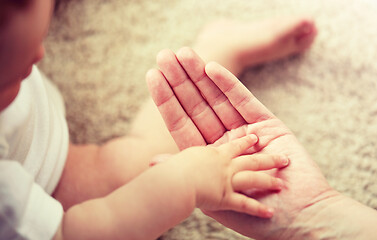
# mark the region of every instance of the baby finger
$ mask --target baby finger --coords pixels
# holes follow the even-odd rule
[[[282,155],[259,154],[254,154],[252,155],[244,155],[236,158],[232,161],[234,165],[237,172],[240,171],[246,171],[244,170],[254,171],[267,170],[275,168],[282,168],[288,166],[289,162],[289,160],[286,156]]]
[[[231,210],[235,211],[249,214],[255,216],[265,218],[270,218],[274,215],[274,210],[254,199],[241,194],[235,194],[237,195],[233,195],[232,199],[230,201]]]
[[[282,180],[278,178],[272,176],[265,173],[259,172],[247,171],[243,171],[235,174],[232,179],[232,184],[234,191],[244,191],[250,189],[274,190],[280,190],[283,188],[284,184]]]

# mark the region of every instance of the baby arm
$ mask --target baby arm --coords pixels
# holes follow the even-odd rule
[[[277,168],[283,167],[287,165],[283,158],[277,156],[257,155],[249,155],[239,156],[258,141],[254,134],[217,147],[197,147],[189,148],[174,156],[170,159],[149,169],[127,184],[118,189],[104,198],[91,200],[70,208],[66,213],[55,239],[154,239],[189,216],[195,207],[199,207],[205,210],[236,210],[263,217],[270,217],[271,213],[268,208],[253,199],[249,198],[238,192],[249,188],[268,189],[281,189],[281,181],[264,173],[257,173],[253,170]]]

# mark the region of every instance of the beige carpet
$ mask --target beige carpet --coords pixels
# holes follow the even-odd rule
[[[153,66],[156,53],[163,48],[177,49],[184,45],[191,45],[201,27],[209,21],[222,17],[253,21],[257,19],[283,15],[309,13],[315,17],[319,31],[319,35],[312,49],[304,55],[252,69],[244,75],[243,81],[257,97],[291,128],[319,165],[332,186],[338,190],[372,207],[377,208],[377,46],[377,0],[365,0],[230,0],[226,1],[212,0],[159,0],[155,1],[141,0],[77,0],[63,5],[53,22],[47,42],[47,56],[40,66],[49,77],[59,86],[66,100],[71,139],[75,142],[102,142],[115,136],[126,134],[130,121],[141,103],[148,95],[144,80],[145,71]],[[164,235],[161,239],[244,239],[204,216],[196,211],[190,218]]]

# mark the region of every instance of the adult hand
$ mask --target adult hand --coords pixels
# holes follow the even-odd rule
[[[293,227],[298,219],[307,218],[301,215],[306,213],[308,218],[317,211],[318,203],[337,198],[341,195],[330,187],[319,169],[306,152],[289,129],[252,95],[248,89],[232,74],[221,66],[213,62],[206,65],[190,48],[183,48],[175,55],[171,50],[162,50],[157,57],[157,62],[160,70],[152,69],[147,74],[147,81],[151,94],[163,117],[168,128],[180,149],[184,149],[191,146],[211,144],[217,145],[249,134],[254,134],[258,136],[260,142],[250,151],[255,152],[286,155],[290,160],[291,165],[285,169],[269,172],[274,176],[281,178],[284,182],[285,186],[282,191],[273,193],[254,195],[255,198],[268,206],[275,208],[275,216],[269,220],[263,219],[240,213],[229,211],[205,212],[205,213],[227,226],[247,236],[264,239],[291,239],[297,230]]]

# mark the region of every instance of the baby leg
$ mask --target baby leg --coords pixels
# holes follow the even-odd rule
[[[167,153],[172,154],[178,152],[178,148],[169,133],[159,113],[152,100],[148,100],[143,106],[133,122],[130,132],[126,136],[114,139],[101,146],[93,145],[75,145],[71,144],[66,165],[60,182],[53,195],[62,203],[65,209],[80,202],[90,199],[104,196],[128,182],[148,168],[154,156]],[[239,74],[247,67],[263,63],[301,52],[310,46],[316,34],[314,23],[310,19],[303,17],[277,19],[256,23],[244,23],[232,21],[219,21],[208,26],[199,36],[195,48],[199,56],[208,61],[215,61],[223,65],[235,74]]]
[[[152,100],[148,100],[143,106],[138,114],[135,118],[130,131],[126,136],[114,139],[100,146],[92,144],[82,145],[78,145],[70,144],[67,160],[59,183],[53,195],[56,199],[60,201],[65,209],[86,200],[105,196],[119,187],[127,183],[149,167],[149,164],[155,155],[163,153],[175,153],[179,151],[176,145],[165,126],[163,121],[159,113]]]
[[[206,62],[211,61],[216,61],[225,67],[237,76],[242,73],[245,68],[282,58],[302,52],[310,46],[314,40],[317,32],[315,25],[312,19],[308,17],[287,17],[281,18],[271,19],[253,23],[233,21],[234,20],[220,20],[208,25],[198,36],[194,49]]]

